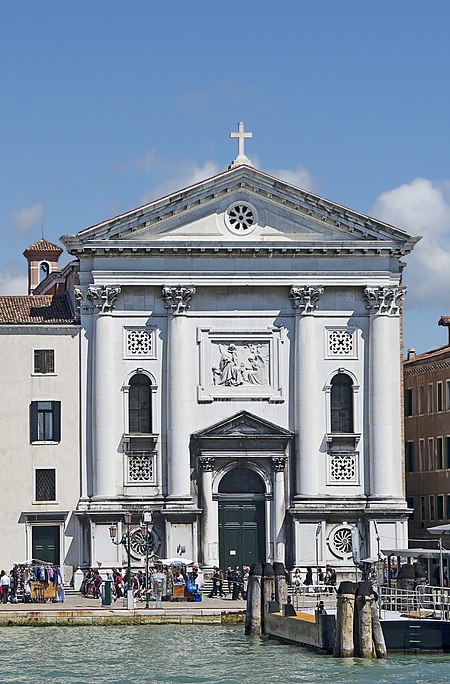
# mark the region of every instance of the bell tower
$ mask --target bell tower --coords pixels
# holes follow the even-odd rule
[[[37,286],[41,282],[52,272],[58,270],[58,260],[63,251],[60,247],[43,239],[41,239],[26,249],[23,253],[28,263],[28,294],[32,294]]]

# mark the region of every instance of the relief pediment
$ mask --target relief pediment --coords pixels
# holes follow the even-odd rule
[[[197,432],[194,436],[198,439],[205,438],[227,438],[258,437],[291,439],[292,433],[288,430],[245,411],[238,412],[238,414],[207,428]]]

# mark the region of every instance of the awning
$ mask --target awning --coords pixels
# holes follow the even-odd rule
[[[443,549],[442,552],[438,549],[424,549],[418,548],[416,549],[390,549],[381,551],[384,555],[389,556],[394,556],[412,558],[422,558],[439,559],[441,556],[446,559],[450,559],[450,551]]]
[[[429,528],[427,528],[427,531],[434,535],[449,534],[450,534],[450,524],[445,524],[443,525],[437,526]]]

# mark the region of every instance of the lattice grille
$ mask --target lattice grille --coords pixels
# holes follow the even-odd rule
[[[329,453],[329,467],[330,481],[334,483],[335,482],[343,483],[356,482],[357,480],[357,457],[355,453],[349,452],[341,452],[337,453]]]
[[[152,484],[154,481],[155,471],[154,452],[141,451],[128,454],[128,482],[131,484],[136,484],[140,483],[147,484]]]
[[[150,356],[153,354],[153,336],[151,331],[144,329],[131,329],[126,331],[126,350],[127,356],[139,357]]]
[[[55,469],[38,469],[35,471],[36,483],[36,501],[56,501],[56,495]]]
[[[328,351],[330,355],[337,356],[353,356],[354,352],[354,338],[352,333],[347,330],[330,330],[328,338]]]

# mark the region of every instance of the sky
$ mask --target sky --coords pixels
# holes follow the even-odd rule
[[[0,199],[0,294],[26,294],[26,262],[21,252],[42,236],[51,241],[224,170],[236,155],[236,144],[228,135],[242,119],[253,136],[245,151],[258,168],[361,212],[393,224],[423,238],[405,262],[404,343],[420,352],[447,344],[447,330],[436,325],[441,314],[450,314],[450,84],[450,1],[380,0],[290,0],[205,1],[81,0],[71,3],[58,0],[2,0],[0,7]]]

